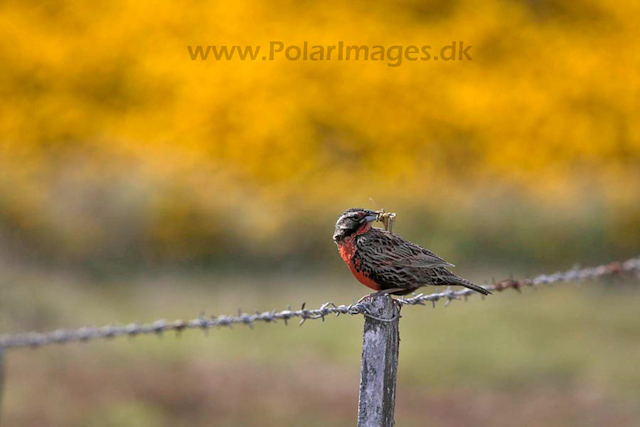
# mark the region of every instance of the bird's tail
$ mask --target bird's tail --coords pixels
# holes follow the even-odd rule
[[[488,295],[492,294],[490,291],[467,280],[456,276],[456,284],[460,285],[475,291],[482,294],[483,295]]]

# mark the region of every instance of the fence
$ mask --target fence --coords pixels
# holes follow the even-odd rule
[[[453,301],[479,294],[467,288],[456,291],[449,289],[442,292],[429,294],[418,294],[408,298],[393,299],[388,296],[378,296],[349,304],[336,305],[328,302],[316,309],[307,309],[304,302],[300,309],[294,310],[289,307],[285,310],[250,313],[239,312],[233,316],[222,315],[213,317],[201,316],[191,320],[177,320],[173,321],[159,320],[144,324],[133,323],[121,326],[85,327],[74,330],[58,330],[44,333],[32,332],[21,334],[0,334],[0,399],[3,394],[4,361],[7,351],[27,347],[34,348],[52,345],[128,336],[132,337],[144,334],[162,334],[172,331],[178,334],[191,329],[207,331],[214,328],[244,325],[252,327],[255,322],[275,323],[280,320],[287,324],[289,320],[299,318],[301,326],[306,320],[322,320],[331,315],[361,315],[365,316],[363,339],[363,346],[358,421],[358,426],[392,426],[393,422],[399,343],[399,322],[401,308],[407,305],[425,305],[430,301],[435,308],[437,302],[444,301],[446,306]],[[498,281],[484,287],[489,290],[501,292],[510,288],[519,292],[524,288],[534,288],[544,285],[592,280],[608,276],[624,276],[640,278],[640,256],[623,262],[614,262],[596,267],[576,268],[567,271],[540,275],[536,277],[522,280],[508,279]]]

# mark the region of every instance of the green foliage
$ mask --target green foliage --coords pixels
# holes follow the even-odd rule
[[[25,348],[9,355],[3,418],[10,425],[118,426],[123,425],[184,426],[235,425],[352,425],[356,415],[363,318],[347,316],[303,324],[255,324],[255,328],[239,327],[210,330],[208,335],[189,330],[177,338],[172,334],[99,341],[30,351]],[[479,419],[488,425],[526,424],[531,426],[609,424],[638,418],[637,396],[640,391],[640,375],[633,355],[640,351],[637,311],[640,295],[635,288],[593,282],[577,288],[568,285],[492,295],[484,300],[455,301],[448,307],[403,307],[400,329],[401,341],[396,419],[406,425],[456,425]],[[202,277],[198,280],[166,276],[140,279],[139,283],[112,283],[102,288],[81,286],[83,282],[54,280],[48,275],[32,282],[23,279],[21,288],[13,291],[12,305],[22,308],[12,315],[3,307],[1,320],[7,330],[28,330],[36,322],[31,291],[48,279],[44,302],[51,319],[43,329],[112,323],[195,317],[202,307],[206,314],[229,314],[238,306],[245,310],[279,308],[305,300],[310,308],[328,301],[343,302],[359,297],[365,290],[345,273],[338,277],[280,277],[276,280]],[[219,281],[219,290],[211,290],[212,281]],[[492,272],[502,278],[504,270]]]

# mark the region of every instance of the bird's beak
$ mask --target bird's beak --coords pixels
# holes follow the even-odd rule
[[[372,222],[377,220],[378,218],[378,213],[373,211],[367,211],[367,217],[366,215],[363,219],[367,222]]]
[[[376,220],[377,219],[377,215],[369,215],[364,218],[367,222],[372,222]]]

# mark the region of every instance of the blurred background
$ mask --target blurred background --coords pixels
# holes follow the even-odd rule
[[[456,272],[479,283],[513,275],[520,277],[637,256],[640,230],[640,4],[591,0],[350,2],[270,2],[24,1],[0,2],[0,329],[9,332],[194,317],[199,314],[233,314],[238,308],[266,310],[299,303],[349,302],[367,293],[342,264],[331,238],[338,213],[355,206],[398,212],[396,231],[458,265]],[[303,328],[276,325],[187,334],[180,339],[141,338],[11,353],[3,406],[3,423],[18,426],[354,425],[356,416],[362,318],[352,317],[307,323]],[[640,425],[640,377],[634,357],[640,350],[637,287],[617,282],[502,295],[434,310],[412,306],[403,312],[396,418],[398,425],[460,426],[465,425]],[[395,68],[382,61],[192,61],[186,46],[268,46],[274,39],[289,45],[431,45],[436,49],[458,40],[471,47],[471,61],[405,61]]]

